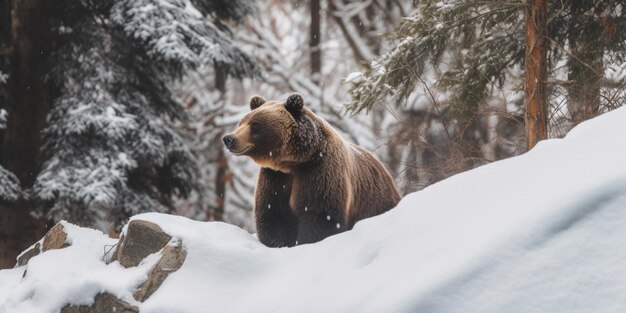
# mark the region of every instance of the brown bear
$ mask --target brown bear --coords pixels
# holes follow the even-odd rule
[[[250,157],[261,167],[255,193],[255,220],[259,241],[270,247],[280,247],[317,242],[329,236],[351,229],[357,221],[380,214],[396,206],[400,196],[389,173],[368,151],[347,142],[325,121],[306,108],[301,94],[291,94],[285,102],[267,101],[258,95],[250,99],[250,112],[242,118],[237,129],[223,138],[226,148],[235,155],[244,155]]]

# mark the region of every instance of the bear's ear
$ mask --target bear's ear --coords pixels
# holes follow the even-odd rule
[[[264,104],[266,101],[263,97],[256,95],[251,98],[249,102],[250,104],[250,109],[253,110],[254,110]]]
[[[300,114],[304,105],[304,103],[303,99],[301,95],[297,93],[292,93],[287,99],[285,103],[285,107],[292,115],[296,116]]]

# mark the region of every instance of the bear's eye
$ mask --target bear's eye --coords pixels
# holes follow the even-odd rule
[[[258,133],[261,129],[261,125],[259,123],[253,122],[255,123],[251,123],[250,128],[252,133]]]

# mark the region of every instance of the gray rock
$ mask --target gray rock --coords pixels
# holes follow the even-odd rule
[[[177,271],[181,267],[185,260],[187,253],[181,246],[179,243],[175,245],[168,245],[162,250],[160,259],[156,265],[151,270],[148,275],[148,279],[140,286],[138,291],[134,295],[135,299],[141,302],[145,301],[149,297],[157,290],[170,273]]]
[[[58,223],[49,230],[46,234],[43,239],[43,246],[38,242],[31,248],[22,254],[18,257],[16,267],[26,265],[31,258],[38,255],[43,252],[56,249],[61,249],[70,245],[67,242],[67,234],[65,233],[63,225]]]
[[[149,255],[159,251],[171,240],[171,236],[167,234],[157,225],[150,222],[139,220],[134,220],[129,223],[125,236],[120,239],[117,249],[114,253],[116,259],[126,268],[138,265],[143,259]]]
[[[117,298],[109,293],[99,293],[95,298],[93,304],[89,305],[67,305],[61,309],[61,313],[113,313],[111,312],[120,313],[137,313],[140,311],[137,307]]]
[[[69,246],[67,242],[67,234],[65,233],[63,225],[58,223],[48,231],[44,237],[43,246],[43,252],[50,250],[56,249],[60,249]]]
[[[15,267],[19,267],[27,264],[30,259],[35,256],[40,254],[41,252],[41,245],[38,241],[35,245],[25,252],[24,252],[17,258],[17,262],[15,266]]]

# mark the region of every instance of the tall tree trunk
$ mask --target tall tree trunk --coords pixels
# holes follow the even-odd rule
[[[10,26],[11,22],[11,4],[10,0],[0,0],[0,71],[3,75],[8,73],[8,60],[10,56],[11,28]],[[6,89],[6,84],[2,81],[0,81],[0,109],[4,108],[7,100]],[[0,151],[2,151],[2,140],[4,132],[0,128]]]
[[[51,86],[45,81],[46,64],[51,44],[51,35],[47,26],[44,6],[47,0],[12,0],[9,93],[7,110],[9,114],[0,155],[0,164],[17,176],[24,189],[32,187],[41,165],[38,156],[42,140],[40,131],[44,128],[52,97]],[[17,254],[39,239],[45,231],[45,223],[31,216],[32,204],[25,200],[16,203],[0,203],[0,267],[14,266]]]
[[[572,82],[568,87],[568,91],[567,106],[574,125],[597,115],[600,105],[600,86],[604,75],[603,62],[604,51],[600,45],[594,44],[600,35],[600,16],[594,11],[594,6],[573,0],[571,10],[572,15],[568,31],[569,43],[571,54],[568,61],[568,80]],[[585,27],[580,27],[580,25],[585,25]]]
[[[351,24],[350,19],[341,16],[346,13],[341,10],[345,9],[345,4],[340,0],[329,0],[328,5],[329,13],[335,22],[336,22],[349,45],[353,53],[355,59],[358,64],[365,68],[369,68],[371,60],[375,58],[376,56],[364,42],[362,38],[358,37],[358,30]]]
[[[526,45],[525,68],[526,68],[525,79],[526,125],[526,133],[528,150],[535,146],[537,142],[547,138],[547,98],[545,86],[545,82],[547,77],[547,48],[546,44],[547,30],[546,18],[547,16],[547,7],[546,0],[527,0],[525,11]]]
[[[232,180],[230,178],[231,176],[229,172],[227,160],[224,154],[220,149],[216,162],[218,167],[215,179],[216,205],[212,213],[212,218],[209,220],[220,221],[224,221],[226,185]],[[215,145],[220,145],[221,141],[217,139]]]
[[[9,53],[8,49],[11,37],[10,27],[11,19],[11,2],[8,0],[0,0],[0,65],[5,60],[1,60],[8,57]]]
[[[226,186],[228,181],[227,177],[229,173],[227,160],[225,155],[222,151],[222,141],[221,139],[223,134],[219,134],[215,139],[213,143],[215,147],[220,147],[217,152],[217,158],[216,162],[217,166],[217,172],[215,178],[215,189],[216,201],[215,206],[212,211],[209,220],[223,221],[225,209],[225,200]],[[220,92],[223,100],[226,89],[226,85],[227,77],[226,72],[216,67],[215,70],[216,75],[215,78],[215,83],[216,87]]]
[[[40,161],[38,156],[42,140],[41,131],[45,126],[47,114],[50,108],[51,96],[51,87],[45,79],[47,67],[46,61],[50,52],[51,35],[47,26],[46,19],[43,8],[45,0],[14,0],[12,7],[12,51],[10,63],[8,120],[4,143],[5,148],[0,156],[3,165],[17,176],[24,187],[31,187],[40,169]]]
[[[321,44],[321,0],[310,0],[310,10],[311,18],[309,47],[310,45],[310,59],[312,79],[317,85],[320,85],[321,81],[322,60],[320,42]]]

